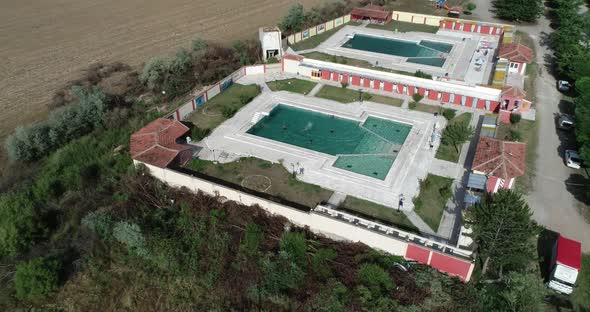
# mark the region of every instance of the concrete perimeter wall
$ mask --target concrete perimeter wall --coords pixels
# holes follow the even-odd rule
[[[166,118],[169,118],[181,121],[185,119],[190,114],[205,103],[231,86],[234,82],[247,75],[264,74],[268,72],[277,72],[281,71],[281,63],[275,64],[265,64],[246,66],[239,69],[228,76],[215,83],[206,90],[197,94],[189,101],[167,115]]]
[[[287,40],[289,44],[293,44],[310,38],[316,35],[335,28],[347,23],[350,21],[350,14],[342,16],[330,21],[313,26],[302,31],[288,36]]]
[[[135,165],[144,164],[154,177],[173,187],[185,187],[196,193],[200,190],[210,195],[217,196],[246,205],[257,205],[271,214],[279,215],[285,217],[298,226],[307,227],[313,232],[331,237],[354,242],[361,242],[371,247],[434,267],[450,275],[458,277],[465,282],[469,281],[475,264],[470,260],[471,252],[462,250],[441,244],[415,234],[405,232],[395,228],[389,227],[342,212],[321,206],[309,212],[287,206],[209,181],[166,168],[160,168],[134,160]],[[452,256],[453,252],[459,256]]]
[[[505,32],[512,32],[513,28],[511,25],[496,23],[477,21],[454,18],[421,14],[409,12],[396,11],[392,11],[392,20],[396,20],[402,22],[406,22],[418,24],[424,24],[433,26],[437,26],[441,29],[453,31],[474,32],[484,34],[497,35],[501,35]]]

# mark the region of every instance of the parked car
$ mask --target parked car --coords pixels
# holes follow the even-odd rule
[[[572,130],[574,126],[574,120],[573,116],[565,114],[561,114],[559,117],[558,122],[558,128],[564,130]]]
[[[558,80],[557,83],[557,87],[559,91],[561,91],[566,92],[570,90],[571,86],[571,85],[568,81],[562,80]]]
[[[581,167],[581,160],[577,151],[571,150],[566,150],[565,152],[565,156],[566,164],[568,167],[576,169],[580,169]]]

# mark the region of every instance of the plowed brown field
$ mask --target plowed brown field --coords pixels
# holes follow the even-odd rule
[[[171,52],[182,46],[188,46],[193,38],[199,36],[206,39],[226,41],[256,37],[258,27],[275,25],[294,1],[284,0],[49,0],[42,1],[23,0],[2,0],[0,4],[0,138],[1,142],[16,126],[39,120],[47,114],[47,105],[51,99],[53,92],[68,81],[76,78],[91,63],[120,61],[132,65],[137,65],[151,57]],[[298,0],[308,8],[322,0]]]

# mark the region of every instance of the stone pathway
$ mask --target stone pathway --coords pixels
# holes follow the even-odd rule
[[[417,227],[419,231],[423,234],[432,235],[436,235],[436,234],[429,225],[424,222],[421,217],[417,215],[417,213],[413,210],[409,211],[405,210],[403,210],[403,212],[413,225]]]
[[[327,206],[330,208],[334,209],[338,209],[338,208],[345,200],[347,195],[343,193],[339,192],[334,192],[328,200],[327,202]]]
[[[323,84],[321,83],[319,83],[306,95],[310,96],[314,96],[320,91],[323,86]]]

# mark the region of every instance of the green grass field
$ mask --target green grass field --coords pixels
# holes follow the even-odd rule
[[[366,27],[369,28],[380,29],[385,30],[396,31],[404,33],[405,32],[416,32],[435,33],[439,30],[439,26],[433,26],[421,24],[406,22],[402,22],[393,20],[388,23],[384,25],[370,24]]]
[[[336,101],[343,103],[349,103],[354,102],[359,100],[360,94],[358,90],[325,85],[320,90],[315,96]],[[403,104],[403,100],[395,98],[374,94],[363,92],[363,100],[368,101],[399,107]]]
[[[191,114],[189,120],[195,125],[201,129],[213,129],[227,119],[233,116],[232,112],[234,113],[248,103],[260,93],[260,88],[256,85],[249,85],[233,84],[233,85],[207,102],[201,107]]]
[[[435,114],[433,113],[441,113],[444,109],[444,108],[439,106],[420,103],[415,103],[415,105],[414,105],[410,102],[409,108],[412,110]]]
[[[447,200],[452,196],[451,186],[454,179],[429,174],[425,180],[421,181],[420,186],[420,194],[414,199],[415,211],[423,220],[426,223],[436,232],[438,229]]]
[[[286,91],[303,94],[307,94],[315,87],[316,83],[305,80],[297,79],[288,79],[284,80],[280,80],[267,82],[267,84],[272,91]]]
[[[326,201],[330,198],[332,191],[324,189],[319,186],[302,182],[293,177],[285,168],[282,164],[273,163],[252,157],[253,158],[243,158],[233,162],[222,164],[220,163],[216,164],[211,161],[196,159],[191,160],[186,166],[186,168],[225,180],[254,190],[263,192],[289,200],[312,208],[321,202]]]
[[[400,212],[393,208],[381,205],[351,196],[347,196],[344,202],[341,206],[341,208],[377,219],[377,221],[385,221],[385,223],[389,223],[403,230],[415,233],[419,233],[418,229],[414,226],[404,213]]]
[[[459,156],[461,152],[461,147],[459,147],[459,151],[456,150],[454,146],[444,144],[440,144],[440,145],[435,156],[436,158],[456,163],[459,159]],[[457,116],[449,121],[449,125],[456,123],[469,123],[472,117],[472,113],[464,113]]]

